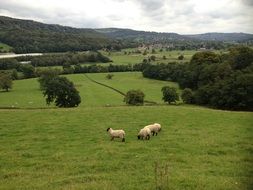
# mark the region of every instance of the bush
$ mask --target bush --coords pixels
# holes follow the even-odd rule
[[[144,101],[144,98],[145,96],[143,92],[139,90],[131,90],[129,91],[128,91],[124,99],[124,102],[126,102],[126,104],[131,105],[143,105]]]
[[[183,60],[184,58],[183,54],[182,56],[181,54],[179,57],[178,55],[178,60]]]
[[[111,78],[115,75],[111,74],[107,74],[106,77],[108,79],[113,79]]]
[[[194,96],[192,90],[189,88],[185,88],[182,92],[181,97],[184,103],[190,104],[194,103]]]
[[[150,58],[151,61],[155,61],[156,60],[156,56],[152,55]]]
[[[168,86],[164,86],[161,90],[163,94],[163,98],[161,98],[165,101],[163,102],[168,102],[170,104],[173,102],[177,103],[176,102],[178,99],[179,101],[179,96],[177,92],[176,93],[176,88]]]

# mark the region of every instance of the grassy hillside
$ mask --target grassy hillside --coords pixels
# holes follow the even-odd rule
[[[12,48],[8,45],[0,42],[0,53],[5,53],[13,51],[12,50]]]
[[[125,93],[129,90],[136,89],[134,90],[139,89],[144,92],[145,96],[145,99],[150,101],[154,101],[158,103],[163,103],[162,100],[162,95],[161,88],[164,86],[169,85],[178,88],[178,86],[176,83],[164,81],[155,80],[151,80],[146,78],[143,78],[142,74],[138,72],[133,72],[129,73],[127,72],[125,73],[113,73],[114,77],[110,80],[106,79],[107,74],[103,73],[99,74],[86,74],[89,76],[94,80],[113,87]]]
[[[174,83],[154,80],[143,78],[141,73],[137,72],[133,72],[129,73],[113,73],[114,75],[113,79],[111,80],[106,79],[106,73],[92,74],[86,74],[93,79],[119,89],[126,93],[129,89],[141,89],[145,94],[147,99],[158,102],[158,103],[162,103],[161,99],[162,95],[160,89],[161,91],[162,86],[169,85],[178,86]],[[39,89],[39,84],[36,79],[28,79],[22,80],[14,81],[13,90],[10,92],[6,92],[0,91],[0,107],[23,107],[27,108],[40,107],[48,107],[45,102],[44,98],[41,91]],[[123,96],[107,88],[94,83],[87,79],[84,74],[77,74],[75,75],[66,75],[66,77],[73,81],[80,93],[82,100],[81,107],[93,106],[118,105],[126,105],[123,101]]]
[[[105,55],[109,57],[114,62],[111,64],[133,64],[140,63],[144,60],[142,59],[149,59],[147,58],[153,55],[156,56],[156,61],[153,63],[160,63],[177,62],[181,62],[181,60],[178,60],[178,56],[180,55],[184,55],[184,60],[182,60],[183,62],[188,61],[190,61],[191,57],[198,51],[191,50],[179,51],[174,50],[172,51],[165,51],[165,49],[164,48],[162,52],[159,51],[159,49],[156,49],[156,53],[152,54],[150,49],[147,55],[132,53],[128,55],[128,52],[132,52],[136,50],[137,49],[126,49],[119,52],[113,52],[108,55],[108,53],[103,52],[104,54]],[[163,56],[167,57],[165,58],[167,59],[163,59]],[[124,53],[126,52],[127,54]]]
[[[79,29],[75,28],[56,25],[45,24],[29,20],[16,19],[8,17],[0,16],[0,26],[1,30],[0,35],[0,41],[9,45],[13,47],[14,52],[19,53],[45,52],[57,52],[76,51],[89,50],[100,49],[105,46],[109,44],[113,46],[113,41],[101,34],[91,29]]]
[[[204,189],[213,190],[233,190],[252,189],[252,165],[253,159],[252,129],[253,117],[252,113],[240,112],[232,112],[180,106],[145,106],[143,107],[95,107],[68,109],[34,110],[0,110],[0,189],[103,189],[107,190],[156,189],[155,166],[158,162],[158,173],[163,172],[167,166],[169,171],[161,177],[157,176],[157,184],[165,189],[189,189],[200,190]],[[151,122],[161,122],[163,129],[157,137],[153,137],[148,141],[138,141],[136,136],[139,129]],[[106,132],[106,127],[123,128],[126,132],[126,144],[117,141],[111,142]]]
[[[95,30],[106,35],[113,38],[122,39],[128,39],[134,41],[150,43],[161,43],[168,42],[172,43],[173,42],[177,44],[181,41],[186,44],[187,43],[194,43],[206,41],[215,41],[236,42],[240,42],[244,41],[251,40],[253,39],[253,35],[252,34],[242,33],[208,33],[192,35],[182,35],[175,33],[160,33],[156,32],[140,31],[130,29],[112,28],[100,28],[102,29],[97,29]],[[196,40],[198,41],[193,41]]]
[[[47,107],[36,79],[31,79],[15,81],[12,92],[0,92],[0,106],[12,106],[36,109],[0,109],[0,189],[81,189],[94,190],[98,189],[111,190],[128,190],[132,189],[141,190],[163,189],[222,190],[250,190],[252,186],[253,169],[253,144],[251,140],[253,136],[253,112],[234,112],[215,110],[193,106],[170,106],[166,105],[144,106],[126,106],[121,95],[105,87],[92,82],[83,74],[67,75],[74,83],[80,92],[82,103],[78,108],[60,109],[56,108],[42,109]],[[86,74],[90,78],[116,88],[124,92],[130,89],[140,89],[144,91],[147,99],[161,103],[161,87],[165,85],[178,86],[174,83],[147,79],[142,78],[141,73],[115,73],[112,80],[105,79],[106,73],[94,74]],[[162,126],[162,132],[148,141],[137,141],[137,132],[144,126],[158,121]],[[109,126],[115,129],[123,128],[126,132],[126,142],[122,144],[119,140],[111,141],[106,131]]]

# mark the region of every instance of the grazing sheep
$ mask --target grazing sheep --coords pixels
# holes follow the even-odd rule
[[[161,125],[157,123],[153,123],[155,124],[148,125],[143,128],[149,128],[151,131],[153,135],[153,137],[155,133],[157,136],[158,132],[162,131],[161,130]]]
[[[125,134],[124,130],[113,130],[112,128],[108,128],[107,131],[107,133],[108,131],[111,137],[111,141],[112,140],[115,138],[121,138],[123,143],[124,141],[125,143]]]
[[[158,130],[159,133],[161,130],[161,124],[157,123],[154,123],[155,126],[157,126]]]
[[[137,137],[139,138],[137,139],[144,139],[149,140],[151,135],[151,130],[148,128],[144,128],[140,130]]]

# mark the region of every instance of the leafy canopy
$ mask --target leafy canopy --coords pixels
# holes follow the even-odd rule
[[[163,94],[163,98],[161,98],[165,101],[163,102],[168,102],[170,104],[173,102],[175,102],[179,100],[179,96],[177,92],[176,93],[176,88],[168,86],[164,86],[161,90]]]
[[[134,105],[143,105],[144,101],[145,94],[141,91],[139,90],[132,90],[128,91],[124,99],[124,101],[127,103],[125,104]]]
[[[54,102],[56,106],[61,107],[74,107],[78,106],[81,102],[81,98],[79,95],[79,93],[74,86],[74,84],[66,78],[57,76],[58,77],[54,77],[50,80],[45,83],[45,88],[43,89],[43,93],[46,98],[46,101],[48,105],[53,102]]]

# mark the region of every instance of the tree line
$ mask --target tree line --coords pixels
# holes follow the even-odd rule
[[[231,48],[227,54],[219,54],[212,52],[199,52],[194,55],[189,63],[174,63],[153,65],[149,64],[142,71],[144,77],[162,80],[171,80],[179,83],[180,88],[185,89],[183,92],[187,94],[189,99],[189,103],[208,106],[221,109],[238,110],[253,110],[253,50],[248,47],[240,46],[242,47],[237,47]]]
[[[40,56],[32,57],[34,56],[24,56],[13,58],[0,59],[0,70],[17,69],[19,71],[23,64],[19,62],[21,62],[25,61],[30,63],[31,65],[35,67],[40,66],[58,66],[71,65],[75,65],[79,63],[85,63],[90,62],[94,63],[99,62],[103,63],[112,62],[109,58],[103,55],[99,52],[94,52],[88,51],[90,52],[80,53],[69,53],[47,54]]]

